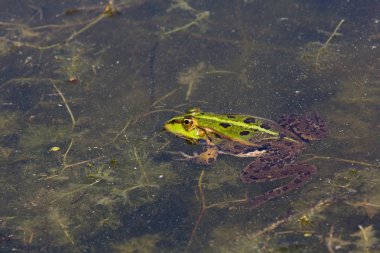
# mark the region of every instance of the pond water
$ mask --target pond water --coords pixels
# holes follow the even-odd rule
[[[0,252],[310,252],[380,252],[380,113],[380,1],[341,1],[307,0],[264,1],[132,0],[96,1],[0,0]],[[242,184],[239,179],[240,171],[255,158],[240,158],[224,155],[208,167],[179,159],[172,151],[190,154],[202,151],[201,145],[189,145],[183,140],[163,131],[163,122],[184,112],[190,107],[198,107],[207,112],[256,115],[276,121],[284,114],[320,115],[330,130],[327,138],[310,144],[298,159],[298,163],[306,162],[318,166],[318,173],[304,186],[254,208],[246,200],[283,184],[288,180],[264,183]]]

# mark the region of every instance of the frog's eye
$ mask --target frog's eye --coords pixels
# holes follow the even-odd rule
[[[194,125],[194,121],[190,118],[185,118],[183,121],[183,126],[187,129],[191,129]]]

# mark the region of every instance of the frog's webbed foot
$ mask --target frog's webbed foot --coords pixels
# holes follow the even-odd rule
[[[288,192],[300,187],[308,182],[315,173],[316,175],[317,169],[315,166],[307,164],[298,164],[280,165],[280,169],[278,166],[274,167],[264,166],[260,168],[255,167],[255,161],[247,166],[241,173],[241,179],[244,183],[263,182],[272,181],[282,179],[293,176],[295,178],[285,185],[275,188],[260,195],[253,197],[250,201],[253,208],[263,204],[268,201],[272,199],[280,196]]]
[[[320,117],[317,113],[314,115],[300,115],[294,114],[286,115],[282,116],[278,122],[282,127],[292,132],[304,140],[309,141],[320,140],[328,136],[327,126],[325,122]]]

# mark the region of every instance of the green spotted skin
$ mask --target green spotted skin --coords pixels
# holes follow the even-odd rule
[[[214,142],[218,142],[222,139],[226,139],[245,144],[248,146],[254,146],[259,142],[265,140],[269,140],[284,139],[290,141],[298,141],[299,137],[273,121],[259,117],[247,115],[235,114],[219,114],[202,112],[198,109],[189,109],[185,115],[177,116],[166,122],[164,126],[166,130],[191,142],[194,143],[201,139],[206,140],[214,135],[222,137],[213,139]],[[184,120],[191,119],[195,124],[195,128],[191,129],[186,129],[183,125]],[[207,133],[207,135],[202,135],[200,129]]]
[[[254,161],[248,164],[240,173],[240,178],[243,183],[259,183],[288,178],[292,178],[288,183],[253,197],[248,201],[252,207],[257,207],[272,199],[282,195],[307,183],[318,170],[315,166],[307,164],[296,164],[295,160],[307,145],[309,141],[319,140],[327,137],[327,128],[325,122],[319,118],[319,115],[309,116],[302,116],[293,114],[283,116],[278,123],[270,120],[255,116],[236,114],[221,114],[202,112],[197,108],[191,108],[184,115],[176,116],[166,122],[164,126],[167,131],[185,139],[192,144],[202,143],[204,151],[200,154],[192,156],[181,153],[185,159],[200,164],[208,165],[214,162],[219,154],[233,155],[239,157],[255,157]]]
[[[193,115],[197,120],[199,125],[211,130],[216,133],[220,133],[224,136],[234,141],[257,142],[268,139],[274,140],[275,139],[284,138],[284,136],[280,134],[285,131],[279,127],[277,123],[269,120],[254,116],[247,115],[233,114],[224,114],[202,113],[197,114]],[[295,137],[285,137],[289,140],[297,141]]]

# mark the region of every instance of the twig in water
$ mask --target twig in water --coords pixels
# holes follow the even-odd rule
[[[332,34],[331,34],[327,40],[318,50],[316,57],[316,65],[319,65],[319,60],[320,56],[327,48],[327,47],[332,39],[336,36],[337,36],[337,32],[342,24],[343,24],[345,20],[343,18],[336,27]]]
[[[53,82],[53,85],[56,90],[60,96],[65,105],[66,108],[71,118],[72,124],[72,130],[75,127],[76,121],[71,109],[70,108],[68,104],[66,99],[63,94]]]

